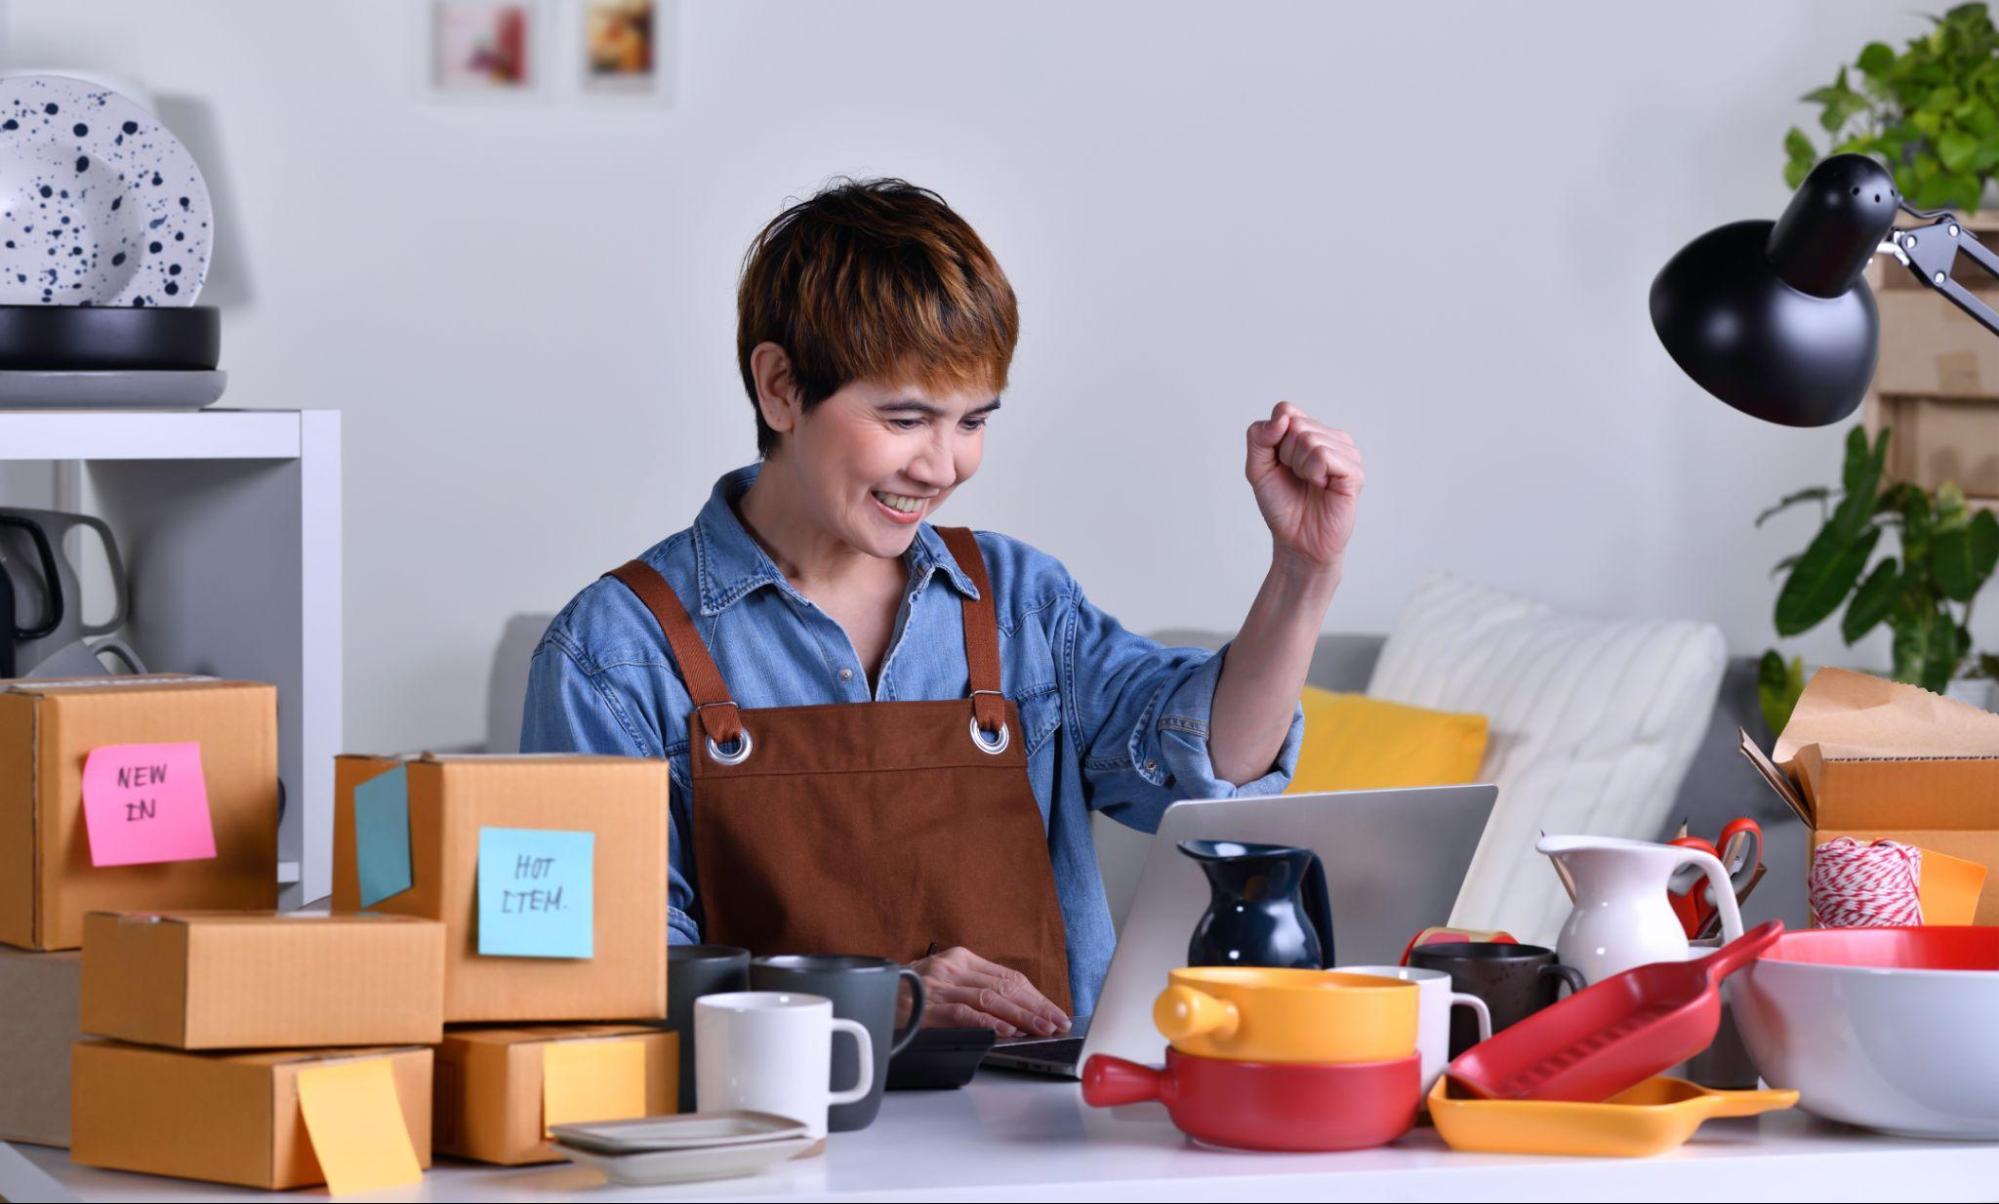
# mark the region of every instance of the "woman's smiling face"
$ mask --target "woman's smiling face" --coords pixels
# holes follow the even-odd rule
[[[782,438],[779,452],[802,485],[825,532],[860,550],[885,558],[900,557],[912,543],[918,523],[930,518],[957,487],[975,474],[981,461],[985,424],[1001,403],[989,393],[973,391],[936,392],[919,386],[858,381],[849,383],[794,420]]]

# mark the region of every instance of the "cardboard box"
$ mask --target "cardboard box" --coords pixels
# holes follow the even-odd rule
[[[544,1138],[544,1055],[551,1044],[617,1038],[640,1041],[644,1052],[646,1115],[671,1114],[677,1109],[678,1034],[646,1026],[628,1025],[453,1029],[436,1050],[433,1139],[438,1153],[509,1165],[562,1159]]]
[[[1940,294],[1927,289],[1883,289],[1875,293],[1882,333],[1873,388],[1884,394],[1903,394],[1942,398],[1999,400],[1999,341]],[[1960,282],[1969,287],[1987,284],[1982,273],[1971,268]],[[1999,307],[1999,293],[1982,289],[1975,294],[1988,305]]]
[[[94,912],[86,918],[83,954],[82,1028],[92,1034],[183,1049],[303,1048],[348,1045],[435,1044],[442,1036],[444,933],[440,922],[371,913],[340,915],[294,912]]]
[[[74,951],[35,953],[0,947],[0,1140],[67,1147],[70,1133],[70,1047],[77,1041],[81,968],[81,955]]]
[[[0,942],[42,950],[79,948],[85,912],[169,908],[266,909],[276,907],[278,797],[276,687],[267,684],[170,677],[133,679],[108,678],[63,684],[16,680],[0,688]],[[216,853],[212,859],[102,866],[93,865],[82,802],[83,769],[90,750],[106,745],[198,742]]]
[[[390,1058],[399,1102],[420,1165],[429,1166],[432,1054],[428,1048],[362,1049],[221,1054],[183,1052],[86,1038],[73,1047],[72,1160],[77,1164],[273,1189],[312,1185],[325,1182],[299,1107],[297,1072],[325,1062],[375,1057]]]
[[[1999,495],[1999,403],[1914,396],[1882,395],[1877,402],[1878,423],[1894,430],[1889,446],[1888,474],[1891,480],[1912,483],[1933,491],[1947,481],[1956,483],[1971,499],[1989,499]]]
[[[666,1005],[667,766],[664,760],[595,756],[424,756],[418,759],[342,756],[336,760],[333,907],[336,912],[359,910],[354,796],[359,784],[399,766],[406,768],[411,888],[379,901],[372,910],[441,920],[446,927],[444,1020],[449,1021],[610,1021],[664,1018]],[[481,828],[549,829],[593,834],[592,956],[585,958],[485,956],[478,952],[478,852]]]
[[[1743,732],[1741,748],[1767,782],[1810,829],[1812,848],[1842,836],[1865,842],[1886,838],[1978,863],[1990,871],[1999,865],[1999,715],[1883,678],[1826,667],[1815,673],[1769,757]],[[1999,890],[1986,889],[1978,902],[1976,924],[1999,925]]]

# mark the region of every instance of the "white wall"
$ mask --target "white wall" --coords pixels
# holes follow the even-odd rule
[[[837,173],[902,175],[940,190],[992,244],[1022,297],[1024,332],[1005,413],[991,430],[986,467],[944,517],[1007,530],[1061,555],[1098,600],[1135,628],[1237,623],[1265,566],[1268,547],[1241,472],[1242,427],[1282,397],[1355,432],[1371,482],[1331,629],[1385,629],[1420,576],[1439,567],[1597,612],[1712,619],[1744,653],[1770,642],[1771,563],[1809,538],[1810,519],[1752,532],[1761,506],[1800,484],[1835,480],[1841,434],[1765,427],[1709,399],[1679,375],[1650,333],[1645,296],[1653,273],[1684,240],[1723,221],[1780,211],[1783,130],[1815,115],[1796,100],[1874,38],[1899,42],[1924,26],[1902,1],[1338,4],[685,2],[672,27],[675,103],[638,108],[565,97],[523,106],[440,102],[417,85],[420,23],[400,0],[11,0],[3,12],[6,64],[82,64],[142,79],[202,157],[223,211],[212,297],[227,305],[228,404],[341,408],[346,424],[347,744],[389,750],[478,740],[490,643],[511,611],[554,608],[598,573],[687,522],[719,472],[752,458],[752,426],[733,363],[733,282],[747,238],[785,202]],[[1838,656],[1832,634],[1805,650]]]

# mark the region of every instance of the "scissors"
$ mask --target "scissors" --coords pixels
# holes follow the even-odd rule
[[[1696,836],[1678,836],[1667,843],[1673,846],[1697,850],[1716,857],[1723,864],[1738,904],[1758,875],[1763,859],[1763,836],[1759,824],[1752,818],[1740,817],[1728,822],[1713,843]],[[1700,936],[1718,912],[1718,903],[1699,868],[1688,866],[1677,872],[1669,885],[1669,900],[1689,938]]]

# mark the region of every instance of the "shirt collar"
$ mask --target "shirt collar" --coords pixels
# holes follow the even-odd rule
[[[702,615],[715,616],[761,586],[776,587],[800,603],[810,604],[782,574],[740,521],[733,504],[755,481],[761,465],[753,464],[726,473],[717,482],[692,525]],[[921,592],[938,571],[966,598],[976,599],[979,592],[933,527],[927,522],[919,524],[916,538],[905,555],[913,595]]]

